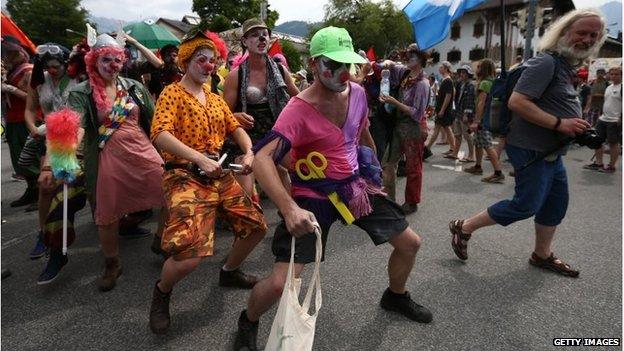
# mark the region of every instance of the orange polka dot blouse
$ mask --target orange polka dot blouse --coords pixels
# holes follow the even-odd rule
[[[219,153],[227,136],[240,126],[225,101],[218,95],[210,92],[210,86],[204,84],[203,88],[206,98],[206,106],[202,105],[194,96],[178,83],[173,83],[164,88],[158,99],[151,129],[151,137],[152,141],[163,131],[169,132],[186,145],[202,153],[215,154]],[[189,162],[163,151],[163,156],[166,162],[184,163]]]

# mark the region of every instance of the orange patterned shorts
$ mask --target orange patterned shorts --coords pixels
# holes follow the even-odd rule
[[[202,181],[185,170],[176,169],[165,172],[163,180],[163,187],[169,213],[163,234],[161,243],[162,249],[172,255],[176,260],[180,260],[194,257],[204,257],[213,255],[215,221],[217,217],[225,219],[231,224],[237,239],[242,239],[259,232],[266,232],[267,226],[261,208],[253,202],[230,172],[220,178]]]

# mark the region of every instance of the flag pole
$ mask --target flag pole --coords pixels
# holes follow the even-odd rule
[[[501,77],[506,77],[505,51],[506,50],[505,39],[505,0],[500,0],[500,18],[501,16],[500,25],[501,41],[500,45],[501,53]]]

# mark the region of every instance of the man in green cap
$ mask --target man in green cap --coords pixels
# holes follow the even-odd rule
[[[276,229],[272,244],[272,250],[276,260],[270,275],[256,284],[249,299],[247,309],[240,314],[235,350],[256,350],[258,322],[262,314],[268,310],[279,300],[286,280],[291,254],[291,237],[296,237],[294,258],[295,276],[299,276],[305,264],[315,261],[316,241],[314,226],[318,224],[321,229],[324,249],[331,224],[339,219],[347,223],[351,222],[364,230],[376,245],[388,242],[394,247],[388,264],[389,284],[381,299],[381,307],[401,314],[415,321],[427,323],[432,320],[431,312],[411,299],[405,285],[421,242],[420,237],[410,228],[400,207],[388,199],[381,189],[381,169],[375,155],[374,143],[368,129],[368,111],[365,90],[358,85],[349,82],[350,64],[365,63],[364,59],[354,52],[351,39],[345,28],[327,27],[317,32],[311,40],[309,65],[315,77],[314,84],[291,99],[279,116],[272,130],[254,146],[255,158],[253,169],[257,180],[284,217]],[[276,166],[280,164],[289,170],[292,186],[289,192],[279,180]],[[328,194],[336,192],[346,207],[339,210],[328,198]],[[306,176],[309,171],[302,163],[321,170],[316,179]]]

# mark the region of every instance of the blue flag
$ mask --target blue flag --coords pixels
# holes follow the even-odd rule
[[[479,5],[486,0],[411,0],[403,10],[412,24],[417,44],[422,51],[430,48],[445,39],[448,34],[450,23],[462,16],[464,12]]]

